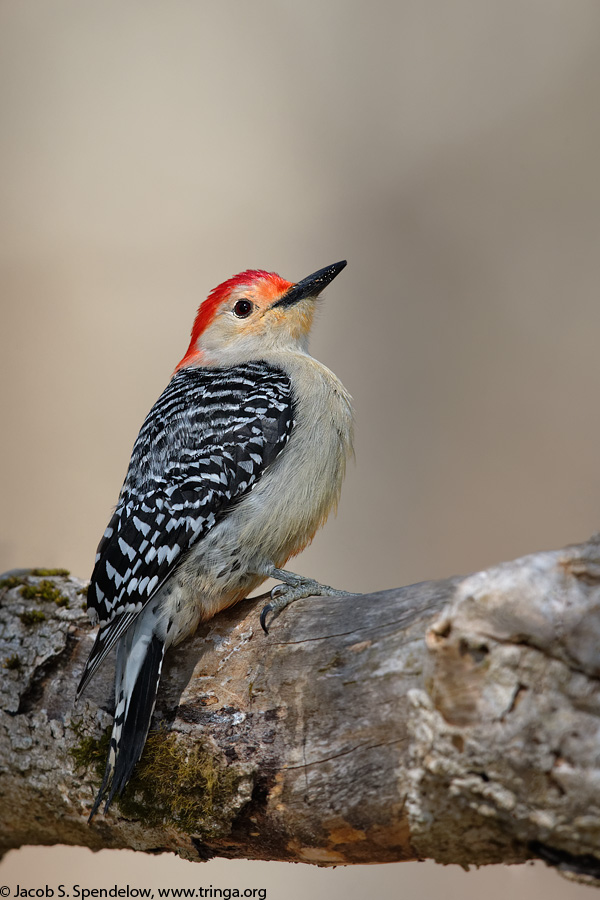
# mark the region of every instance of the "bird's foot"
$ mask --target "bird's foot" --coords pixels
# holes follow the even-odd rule
[[[284,609],[297,600],[312,596],[350,596],[349,592],[332,588],[331,586],[321,584],[315,580],[295,575],[284,570],[276,570],[272,573],[272,577],[282,578],[283,583],[276,585],[270,592],[271,601],[263,609],[260,616],[260,623],[266,635],[275,619]],[[268,624],[267,620],[268,616],[272,617]]]

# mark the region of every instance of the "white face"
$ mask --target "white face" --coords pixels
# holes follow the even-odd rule
[[[296,283],[287,281],[277,274],[259,270],[247,270],[216,287],[201,305],[196,317],[188,350],[174,371],[189,366],[224,366],[255,359],[267,359],[270,354],[290,350],[306,352],[317,299],[321,292],[346,265],[344,260],[317,271]]]
[[[200,364],[222,365],[259,357],[272,351],[288,349],[306,350],[315,307],[315,298],[305,298],[290,306],[274,306],[281,295],[264,289],[272,287],[261,282],[244,288],[236,289],[223,301],[210,324],[200,336],[196,346],[202,358]]]

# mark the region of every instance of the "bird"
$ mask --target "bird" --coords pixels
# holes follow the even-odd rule
[[[295,284],[264,270],[247,270],[223,282],[200,304],[193,324],[189,346],[166,387],[141,426],[116,507],[100,541],[87,594],[88,615],[99,628],[77,690],[78,699],[112,648],[116,645],[114,720],[104,776],[89,816],[90,823],[106,796],[104,813],[125,788],[142,753],[151,724],[165,651],[194,633],[198,625],[246,597],[269,577],[277,581],[259,618],[266,634],[277,616],[293,601],[313,595],[343,596],[347,593],[284,569],[286,562],[305,548],[338,502],[347,461],[353,455],[353,413],[351,397],[338,378],[308,352],[308,339],[321,292],[347,265],[345,260],[318,270]]]

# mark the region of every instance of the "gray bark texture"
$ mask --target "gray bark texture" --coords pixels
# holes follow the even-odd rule
[[[536,856],[575,876],[595,881],[600,875],[600,537],[581,545],[533,555],[471,575],[346,598],[313,598],[295,603],[277,619],[266,637],[257,620],[264,601],[245,601],[201,627],[195,637],[171,652],[163,677],[153,729],[136,775],[122,799],[88,825],[87,818],[103,769],[112,703],[112,664],[105,664],[78,705],[74,705],[75,688],[94,637],[83,608],[85,583],[66,575],[37,571],[15,574],[0,581],[0,849],[56,843],[157,852],[170,850],[195,861],[213,856],[296,861],[325,865],[428,859],[457,864],[517,863]]]

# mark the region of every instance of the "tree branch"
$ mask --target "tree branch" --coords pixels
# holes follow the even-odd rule
[[[560,868],[592,878],[600,876],[600,537],[582,545],[533,555],[473,575],[348,598],[313,598],[293,604],[275,623],[267,638],[258,625],[261,602],[245,601],[201,628],[194,638],[172,652],[162,682],[156,724],[135,777],[122,800],[88,827],[86,820],[103,765],[111,704],[111,666],[105,664],[82,702],[73,707],[74,690],[93,639],[82,605],[83,581],[58,575],[29,574],[5,579],[0,600],[0,772],[1,784],[0,849],[40,842],[172,851],[193,860],[219,856],[300,861],[321,864],[371,863],[424,858],[458,864],[516,863],[538,855]]]

